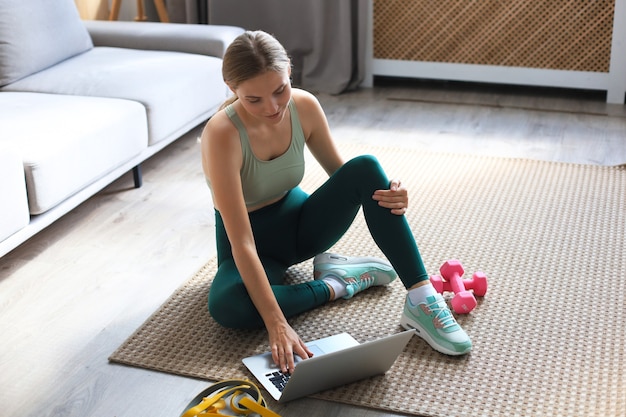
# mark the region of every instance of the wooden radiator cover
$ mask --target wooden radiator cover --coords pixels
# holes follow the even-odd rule
[[[596,72],[609,73],[615,0],[373,0],[374,37],[374,59],[380,59],[472,64]]]

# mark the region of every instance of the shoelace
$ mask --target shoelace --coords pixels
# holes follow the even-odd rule
[[[442,325],[444,329],[455,326],[457,325],[456,321],[454,317],[450,312],[446,306],[440,304],[440,300],[435,299],[435,301],[427,305],[428,309],[435,313],[435,318],[437,318]]]
[[[358,278],[356,278],[356,282],[347,285],[351,286],[354,290],[355,295],[358,292],[368,288],[373,285],[375,278],[371,274],[367,273],[362,275]]]

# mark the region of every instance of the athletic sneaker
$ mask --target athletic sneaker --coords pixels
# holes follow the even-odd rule
[[[456,321],[441,294],[437,294],[426,297],[426,301],[414,306],[407,294],[403,314],[400,323],[405,329],[415,329],[418,335],[422,338],[434,349],[442,353],[450,355],[462,355],[469,352],[472,348],[472,344],[470,339],[466,333]]]
[[[328,253],[316,255],[313,262],[314,266],[314,276],[316,280],[320,280],[330,276],[340,279],[346,285],[347,295],[342,298],[347,299],[351,298],[356,294],[361,291],[372,286],[383,286],[388,284],[396,278],[397,274],[390,263],[382,259],[371,257],[351,257]]]

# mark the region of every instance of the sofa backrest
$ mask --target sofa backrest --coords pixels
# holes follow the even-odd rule
[[[93,43],[78,13],[74,0],[0,0],[0,87],[4,86],[34,73],[50,67],[64,60],[93,48]]]

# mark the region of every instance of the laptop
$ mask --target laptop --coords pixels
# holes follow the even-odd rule
[[[369,377],[385,373],[391,366],[415,333],[413,329],[360,344],[347,333],[343,333],[305,343],[314,354],[312,358],[303,360],[296,355],[296,366],[291,375],[284,375],[275,364],[269,352],[242,359],[243,363],[270,395],[279,402],[285,402]]]

